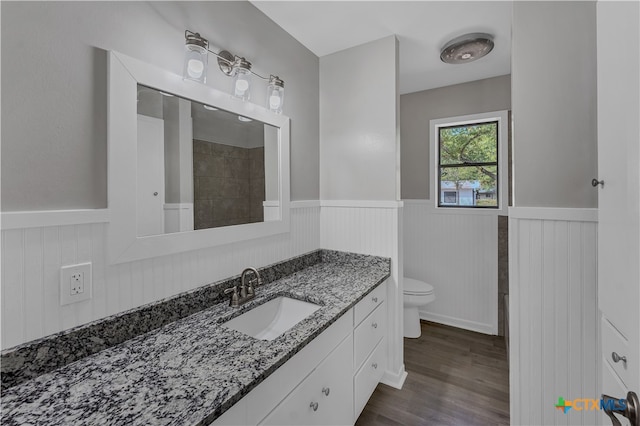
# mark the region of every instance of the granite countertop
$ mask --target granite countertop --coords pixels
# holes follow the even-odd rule
[[[329,258],[257,289],[255,299],[236,309],[223,302],[102,351],[7,389],[2,392],[2,423],[9,425],[37,424],[60,425],[65,424],[152,425],[192,425],[209,424],[266,378],[388,277],[390,272],[388,259],[367,256],[352,260],[348,255]],[[222,326],[223,322],[269,300],[284,295],[322,305],[320,309],[273,341],[258,340]]]

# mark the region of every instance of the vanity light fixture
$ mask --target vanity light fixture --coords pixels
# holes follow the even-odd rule
[[[211,111],[216,111],[219,109],[205,104],[203,105],[204,109]]]
[[[252,119],[242,116],[238,116],[238,120],[244,122],[251,122],[252,120]]]
[[[284,101],[284,81],[277,76],[271,75],[269,81],[267,88],[267,96],[268,108],[272,111],[281,114]]]
[[[184,62],[183,73],[184,78],[204,83],[206,82],[208,57],[207,53],[209,44],[207,40],[201,37],[199,33],[194,33],[187,30],[185,33],[185,49],[186,49]]]
[[[243,58],[224,50],[217,53],[209,49],[209,41],[198,34],[185,29],[185,54],[183,74],[183,78],[196,81],[204,84],[206,81],[208,52],[216,56],[219,68],[224,74],[233,78],[233,96],[246,101],[250,100],[251,90],[251,79],[253,74],[263,80],[268,81],[267,94],[267,108],[281,115],[284,98],[284,81],[277,76],[271,75],[267,77],[262,76],[253,71],[251,62]]]
[[[251,80],[251,63],[243,58],[236,57],[233,66],[234,71],[233,86],[234,96],[245,101],[250,100]]]
[[[440,57],[443,62],[451,64],[460,64],[472,62],[485,56],[492,51],[494,44],[492,35],[482,33],[470,33],[455,38],[445,44],[441,51]]]

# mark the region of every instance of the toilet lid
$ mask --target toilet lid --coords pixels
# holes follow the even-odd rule
[[[430,294],[434,292],[433,286],[427,283],[417,280],[410,278],[404,277],[404,289],[402,293],[412,295],[426,295]]]

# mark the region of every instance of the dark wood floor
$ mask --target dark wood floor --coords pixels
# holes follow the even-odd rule
[[[508,364],[504,337],[491,336],[433,323],[422,322],[422,336],[418,339],[404,339],[405,368],[409,374],[401,391],[383,384],[379,384],[355,425],[361,426],[385,425],[509,425],[509,397]]]

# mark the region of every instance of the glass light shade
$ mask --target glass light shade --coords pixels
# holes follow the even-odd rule
[[[281,114],[283,106],[284,100],[284,87],[270,81],[267,87],[267,108],[276,113]]]
[[[202,83],[206,83],[207,67],[208,56],[205,48],[194,44],[188,44],[184,46],[186,50],[184,62],[183,77],[185,79],[196,81]]]
[[[233,81],[233,90],[234,96],[243,100],[243,101],[247,101],[250,99],[251,81],[251,73],[248,69],[237,67],[235,71],[235,75]]]

